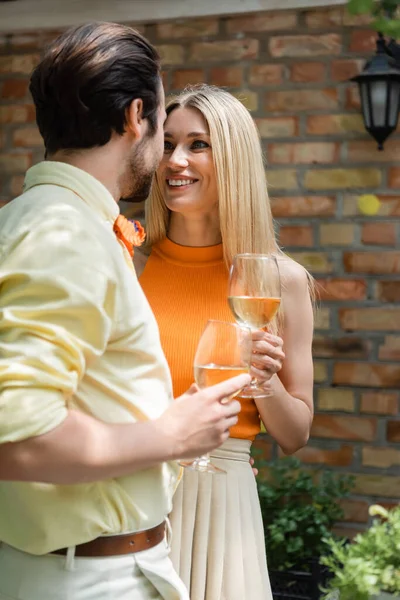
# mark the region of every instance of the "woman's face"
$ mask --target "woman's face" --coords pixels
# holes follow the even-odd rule
[[[177,108],[171,112],[166,121],[164,128],[164,154],[157,172],[157,176],[166,206],[172,211],[184,214],[208,214],[217,210],[218,202],[217,186],[208,126],[205,119],[199,110],[192,108]]]

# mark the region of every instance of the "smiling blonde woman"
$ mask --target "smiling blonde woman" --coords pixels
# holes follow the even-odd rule
[[[240,102],[227,92],[214,87],[202,85],[186,89],[167,105],[164,154],[146,208],[147,244],[151,255],[136,253],[136,265],[141,284],[158,321],[162,344],[171,369],[175,397],[193,381],[192,365],[197,343],[208,318],[233,321],[227,302],[228,269],[235,253],[275,253],[281,266],[283,311],[273,332],[260,332],[254,344],[254,366],[273,396],[266,398],[240,398],[242,408],[237,426],[231,428],[229,440],[213,454],[213,463],[227,472],[226,477],[186,470],[174,498],[174,507],[171,518],[173,532],[171,557],[176,568],[189,589],[191,600],[272,600],[266,561],[263,527],[255,480],[249,461],[251,445],[260,430],[260,420],[286,454],[293,453],[307,442],[313,415],[313,372],[311,352],[313,320],[309,278],[305,270],[281,252],[276,241],[266,183],[264,165],[258,132],[250,115]]]

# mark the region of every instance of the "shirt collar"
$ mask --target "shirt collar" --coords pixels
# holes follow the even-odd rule
[[[119,206],[115,201],[111,194],[101,182],[87,172],[66,163],[53,161],[44,161],[28,169],[26,174],[24,184],[24,192],[37,185],[49,184],[60,186],[69,189],[82,199],[85,203],[101,217],[113,225],[119,214]]]

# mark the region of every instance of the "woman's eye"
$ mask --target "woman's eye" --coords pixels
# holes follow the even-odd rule
[[[195,140],[192,144],[192,148],[195,149],[204,149],[209,147],[209,144],[206,142],[202,140]]]
[[[173,150],[173,146],[171,142],[165,140],[164,143],[164,152],[168,152]]]

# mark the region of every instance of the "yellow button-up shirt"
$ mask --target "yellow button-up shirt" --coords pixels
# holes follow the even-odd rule
[[[46,433],[63,422],[69,409],[77,409],[105,422],[126,423],[158,418],[172,402],[170,374],[160,343],[157,325],[129,261],[129,255],[116,239],[112,226],[119,213],[118,205],[104,186],[89,174],[64,163],[42,162],[27,172],[23,194],[0,210],[0,443],[15,442]],[[0,482],[0,540],[19,549],[38,555],[60,548],[86,542],[103,534],[113,534],[150,528],[161,522],[170,511],[179,471],[177,463],[165,463],[124,477],[95,483],[64,486],[38,483]]]

